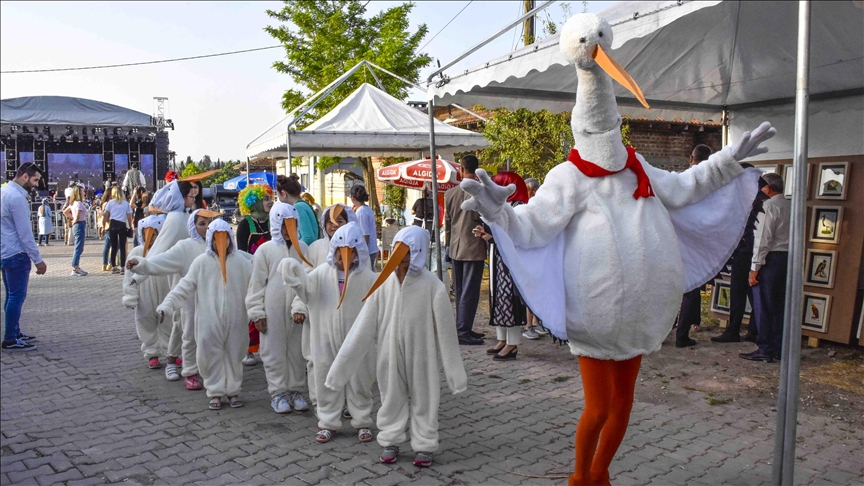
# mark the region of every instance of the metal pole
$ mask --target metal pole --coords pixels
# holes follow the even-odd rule
[[[250,182],[249,178],[250,170],[250,163],[249,158],[247,155],[246,168],[246,185],[248,186]]]
[[[806,213],[808,157],[809,50],[810,42],[810,0],[801,0],[799,4],[796,97],[793,166],[794,172],[785,304],[783,340],[776,423],[772,478],[772,484],[776,486],[792,486],[795,460],[798,398],[801,340],[801,325],[803,302],[803,271]]]
[[[430,159],[432,166],[431,176],[433,211],[433,240],[435,245],[436,273],[439,280],[443,280],[439,224],[438,185],[437,175],[436,152],[436,147],[434,125],[435,120],[434,113],[434,96],[430,95],[427,107],[429,119],[430,155]]]

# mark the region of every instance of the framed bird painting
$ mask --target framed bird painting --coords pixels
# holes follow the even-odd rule
[[[830,288],[834,288],[834,280],[836,264],[836,252],[827,250],[808,249],[806,253],[805,266],[805,285],[817,287]]]
[[[845,200],[847,195],[849,164],[848,162],[835,162],[831,163],[819,163],[819,177],[818,186],[816,192],[816,199],[824,199]]]
[[[731,306],[731,282],[727,280],[715,279],[711,299],[711,311],[722,314],[729,314]]]
[[[802,328],[824,333],[827,332],[827,325],[829,318],[831,296],[828,295],[804,292],[804,303]]]
[[[839,244],[841,227],[842,225],[843,207],[839,206],[813,206],[812,210],[809,233],[809,241],[814,242],[834,244]]]
[[[784,195],[787,199],[791,199],[793,193],[794,179],[794,166],[791,164],[784,164],[782,176],[784,181]],[[811,167],[808,163],[806,170],[807,176],[806,185],[804,189],[809,198],[810,179]]]

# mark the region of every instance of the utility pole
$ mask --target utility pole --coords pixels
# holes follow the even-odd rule
[[[532,16],[524,20],[523,41],[525,47],[535,42],[536,22],[536,16]],[[535,0],[524,0],[524,12],[527,13],[535,8]]]

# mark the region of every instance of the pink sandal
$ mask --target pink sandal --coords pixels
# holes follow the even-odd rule
[[[149,361],[148,366],[150,369],[157,369],[161,368],[161,365],[159,361],[158,357],[151,357]]]

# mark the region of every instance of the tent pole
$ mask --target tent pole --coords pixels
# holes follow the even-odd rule
[[[430,154],[431,168],[431,176],[433,211],[433,240],[435,244],[435,249],[436,273],[438,278],[443,281],[442,270],[442,265],[439,224],[438,187],[437,173],[436,154],[434,104],[434,96],[430,95],[427,108],[429,120]]]
[[[803,303],[803,272],[806,214],[808,154],[809,65],[810,31],[810,0],[801,0],[799,4],[796,97],[793,166],[794,171],[786,288],[781,368],[776,421],[772,477],[772,486],[792,486],[795,460],[801,341],[801,326]]]
[[[250,159],[247,155],[246,166],[246,185],[248,186],[250,182],[249,178],[250,170]]]

